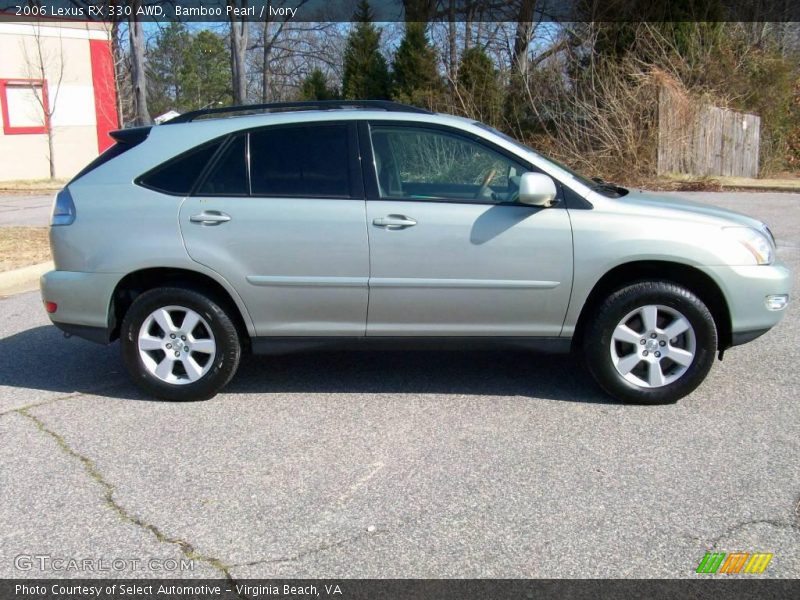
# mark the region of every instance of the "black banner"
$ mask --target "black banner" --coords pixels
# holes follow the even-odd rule
[[[557,600],[568,599],[583,600],[622,599],[663,600],[673,599],[780,600],[800,597],[800,580],[773,580],[756,578],[726,579],[703,579],[699,575],[697,579],[673,580],[423,580],[410,579],[390,580],[323,579],[307,580],[146,580],[76,579],[0,580],[0,598],[20,600],[121,600],[126,599],[149,600],[221,599],[226,600],[248,599],[289,600],[333,599],[350,600]]]
[[[452,0],[369,0],[375,22],[409,21],[502,22],[523,20],[537,22],[615,22],[705,22],[714,21],[779,22],[800,21],[800,2],[792,0]],[[0,20],[49,20],[68,19],[104,22],[137,20],[146,21],[216,22],[234,20],[260,22],[268,21],[347,22],[351,20],[359,0],[0,0]]]

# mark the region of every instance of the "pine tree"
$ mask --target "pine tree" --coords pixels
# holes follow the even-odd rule
[[[457,84],[457,93],[467,113],[473,118],[492,125],[498,125],[500,120],[502,108],[502,94],[496,70],[491,59],[482,48],[477,46],[467,50],[463,53],[458,71]]]
[[[426,23],[410,22],[406,24],[405,34],[394,57],[393,66],[393,96],[399,101],[417,105],[427,108],[434,108],[440,103],[444,89],[443,83],[437,67],[436,52],[429,44],[426,35]]]
[[[170,110],[182,110],[186,108],[184,77],[185,64],[191,42],[191,35],[184,23],[172,22],[165,28],[161,29],[155,38],[154,43],[148,50],[147,70],[148,74],[148,82],[147,97],[150,111],[155,115],[159,115]]]
[[[376,28],[372,22],[373,16],[367,0],[361,0],[353,17],[355,25],[348,36],[344,56],[342,88],[342,94],[345,99],[389,99],[389,75],[386,61],[379,50],[381,31]]]
[[[300,95],[300,100],[327,100],[336,99],[337,95],[337,91],[329,86],[325,74],[317,67],[306,77],[301,86]]]
[[[233,99],[232,85],[230,75],[230,51],[225,39],[217,33],[207,30],[202,30],[192,37],[182,75],[184,83],[184,96],[186,108],[198,108],[220,104],[227,105],[232,103]]]

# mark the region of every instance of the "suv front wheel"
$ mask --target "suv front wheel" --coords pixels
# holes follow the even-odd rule
[[[662,281],[638,282],[611,294],[600,307],[595,318],[590,322],[584,339],[583,350],[588,368],[601,387],[611,395],[626,402],[646,404],[662,404],[674,402],[693,391],[705,378],[712,365],[717,347],[717,333],[713,317],[704,303],[691,291],[672,283]]]
[[[190,289],[170,287],[149,290],[136,298],[123,320],[120,336],[123,361],[132,378],[144,391],[163,399],[176,401],[203,400],[212,397],[229,382],[237,370],[241,355],[241,347],[236,326],[223,308],[210,297]]]

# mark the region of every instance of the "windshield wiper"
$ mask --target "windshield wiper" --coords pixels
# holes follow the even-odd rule
[[[594,191],[603,191],[618,195],[619,196],[625,195],[628,191],[626,189],[605,181],[598,177],[593,177],[592,180],[596,183],[590,188]]]

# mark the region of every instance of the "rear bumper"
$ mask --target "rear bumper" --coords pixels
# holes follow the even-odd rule
[[[110,338],[111,330],[107,327],[95,327],[58,322],[59,321],[52,321],[53,325],[65,333],[65,337],[76,336],[99,344],[106,345],[110,343]]]
[[[703,270],[717,282],[726,299],[731,318],[732,346],[746,343],[764,334],[781,320],[786,312],[786,308],[775,310],[767,309],[766,300],[768,296],[779,295],[790,296],[792,285],[792,273],[784,264],[777,262],[772,265],[729,267],[704,267]]]
[[[120,278],[118,274],[100,273],[87,273],[55,270],[45,273],[40,279],[41,294],[43,301],[57,303],[57,312],[48,315],[53,323],[66,333],[101,343],[109,343],[111,331],[109,320],[111,297]]]

